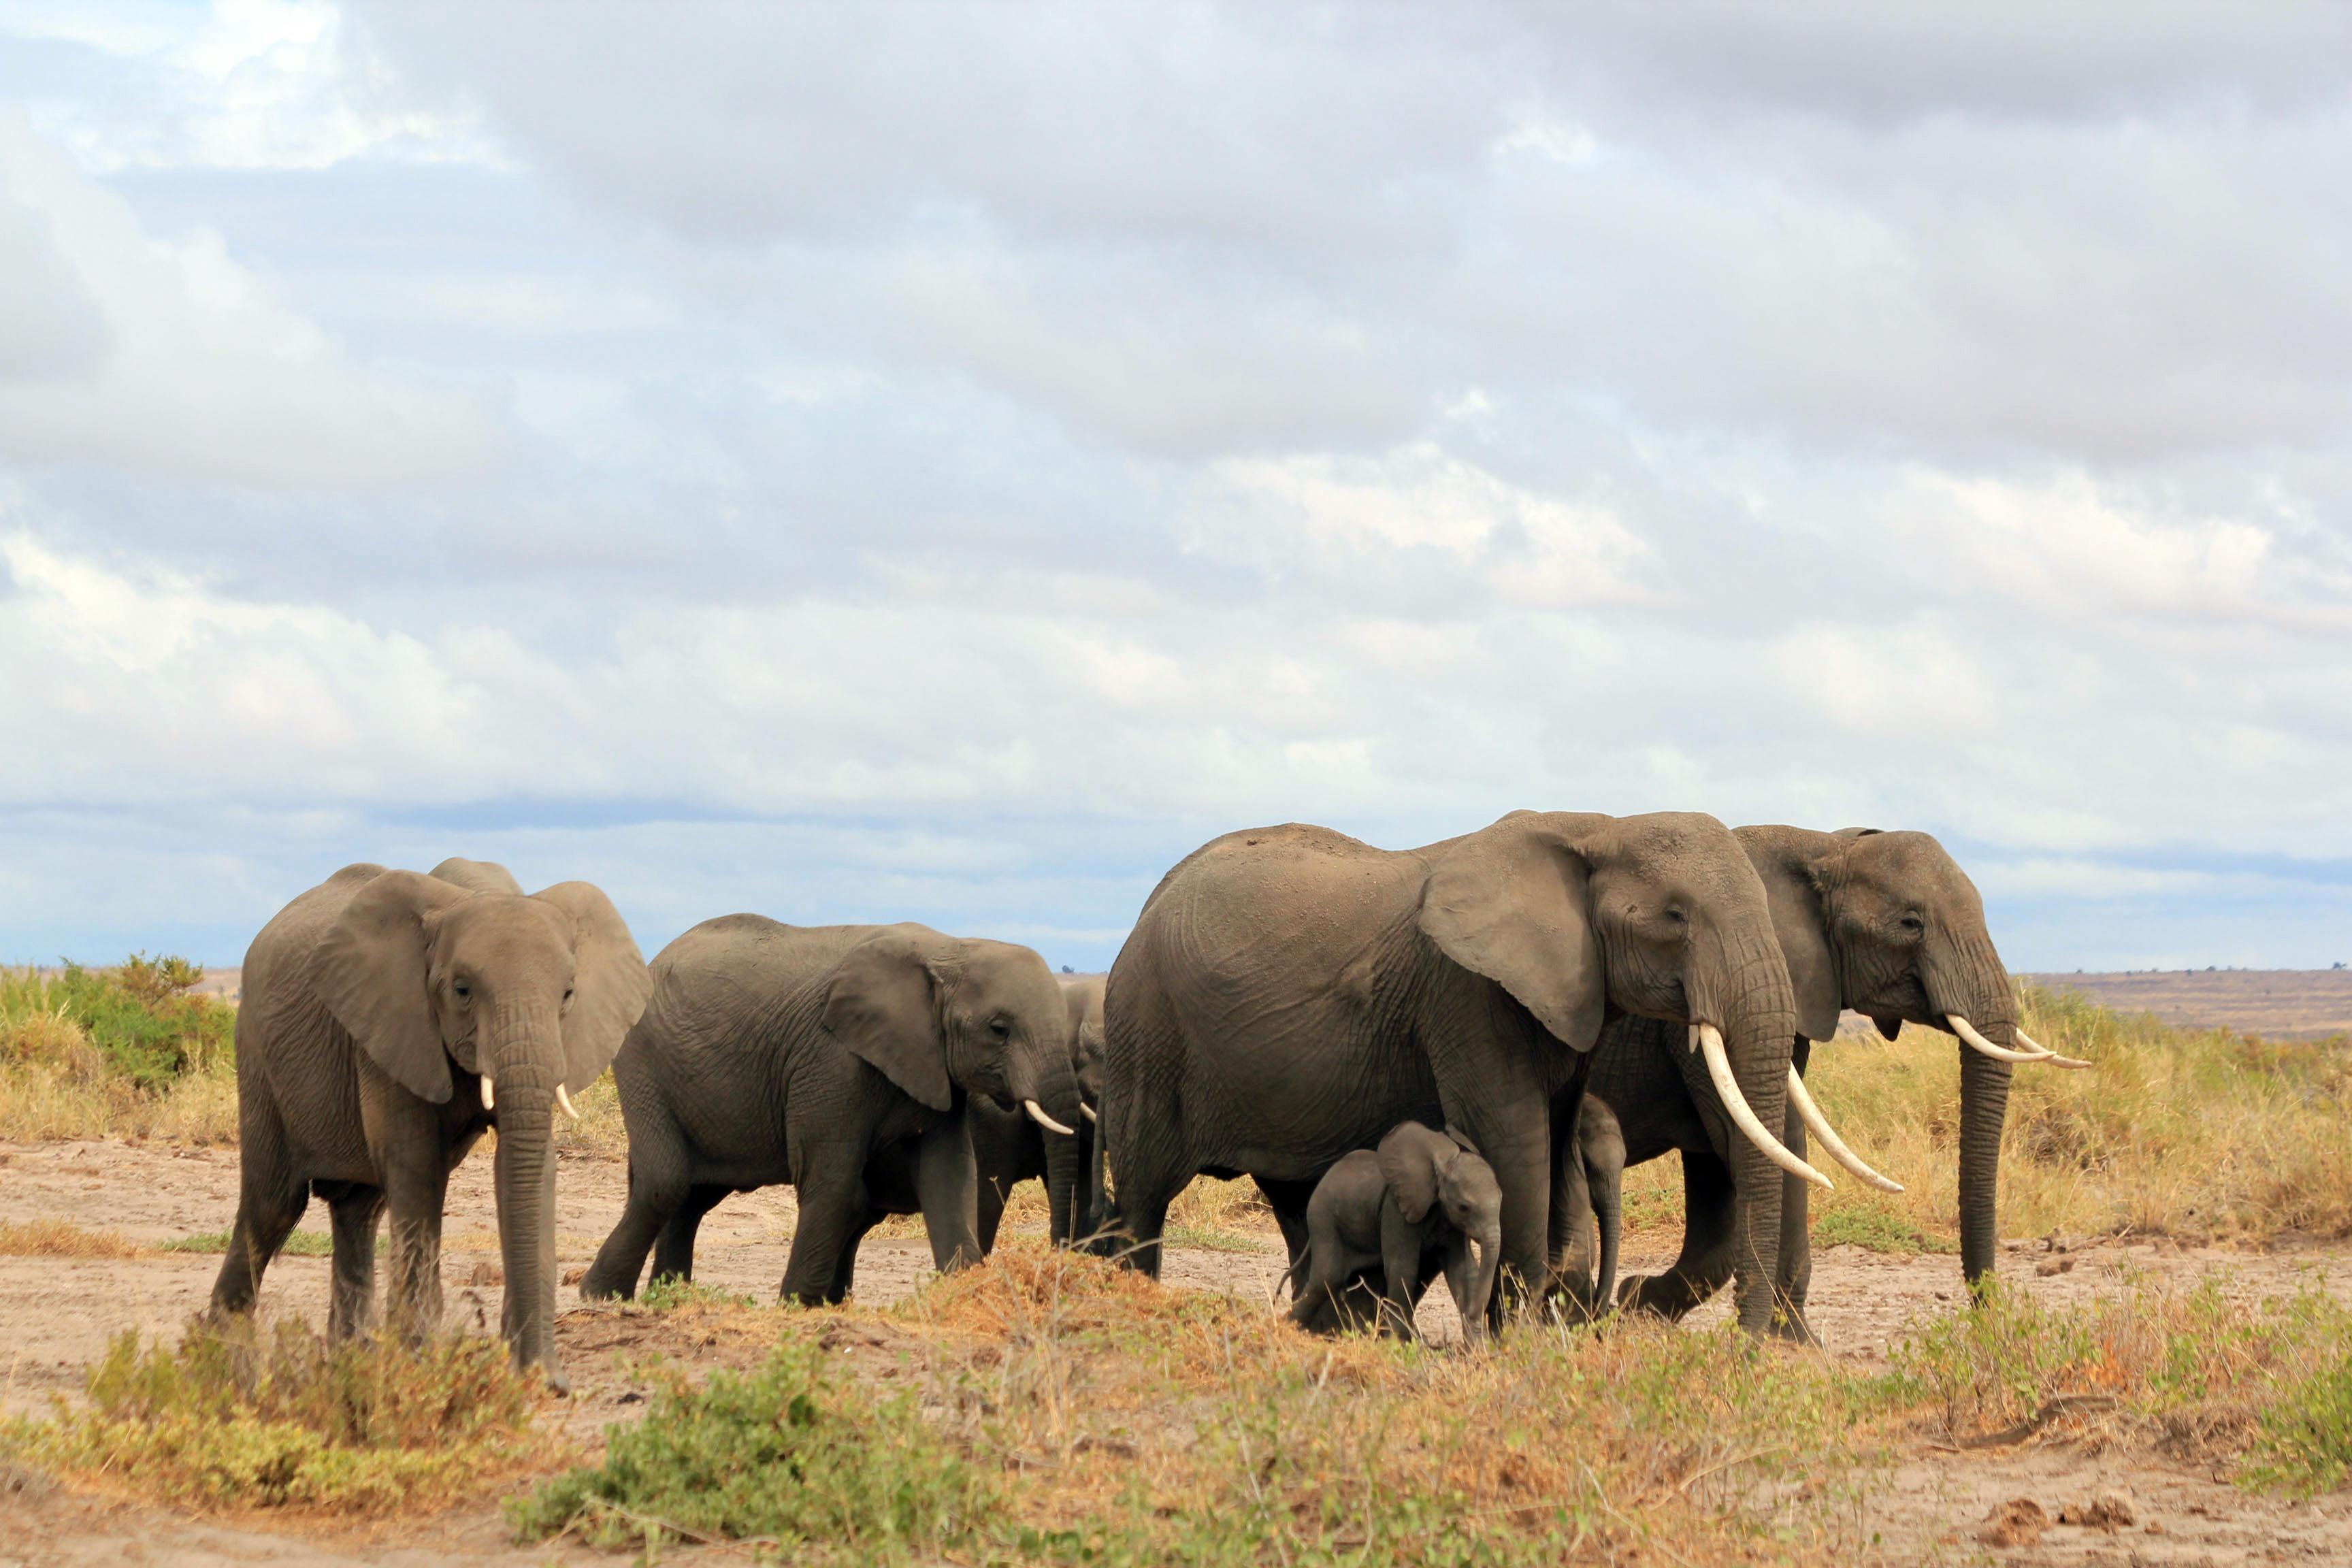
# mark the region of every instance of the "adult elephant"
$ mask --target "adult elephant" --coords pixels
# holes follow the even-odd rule
[[[1486,1155],[1502,1188],[1501,1267],[1521,1291],[1545,1283],[1554,1170],[1573,1153],[1572,1130],[1591,1053],[1607,1016],[1623,1011],[1701,1028],[1706,1054],[1753,1137],[1738,1150],[1740,1321],[1761,1331],[1771,1311],[1781,1196],[1775,1164],[1802,1165],[1766,1131],[1782,1121],[1794,1000],[1759,879],[1736,839],[1712,816],[1676,813],[1629,817],[1520,811],[1469,836],[1408,851],[1383,851],[1325,828],[1294,825],[1228,834],[1195,852],[1162,879],[1114,964],[1108,988],[1104,1124],[1119,1219],[1138,1266],[1156,1273],[1168,1203],[1194,1174],[1257,1176],[1292,1232],[1317,1180],[1342,1157],[1410,1120],[1460,1131]]]
[[[289,904],[259,933],[247,954],[236,1033],[240,1132],[240,1196],[231,1239],[211,1298],[217,1311],[249,1311],[266,1269],[314,1193],[330,1204],[334,1238],[330,1331],[340,1338],[372,1320],[376,1222],[390,1209],[392,1324],[412,1336],[433,1331],[441,1317],[439,1250],[446,1178],[488,1128],[499,1129],[495,1187],[506,1287],[502,1328],[519,1364],[541,1366],[554,1387],[566,1387],[552,1340],[555,1162],[551,1145],[552,1111],[602,1072],[645,1005],[652,981],[626,926],[605,895],[588,882],[564,882],[527,897],[501,866],[451,859],[428,876],[367,864],[349,866]]]
[[[1055,975],[1069,1015],[1070,1072],[1078,1092],[1075,1139],[1049,1131],[1024,1110],[1003,1110],[982,1100],[971,1103],[971,1152],[980,1171],[980,1249],[982,1257],[996,1249],[996,1232],[1014,1186],[1034,1177],[1045,1182],[1048,1233],[1057,1247],[1094,1232],[1102,1142],[1094,1124],[1102,1106],[1102,1006],[1104,976],[1097,974]]]
[[[649,1249],[656,1277],[688,1278],[700,1219],[729,1194],[785,1182],[795,1187],[799,1215],[781,1294],[806,1303],[839,1302],[852,1289],[857,1244],[885,1215],[921,1212],[940,1269],[978,1261],[976,1169],[967,1111],[976,1097],[1049,1124],[1066,1143],[1081,1116],[1068,1055],[1068,1009],[1044,961],[1029,947],[949,936],[919,924],[803,928],[742,913],[699,923],[656,956],[654,997],[614,1063],[630,1147],[626,1208],[581,1285],[583,1298],[633,1295]]]
[[[1990,935],[1976,887],[1932,836],[1853,828],[1834,834],[1769,825],[1735,830],[1768,895],[1778,942],[1787,963],[1796,1004],[1792,1068],[1801,1076],[1812,1045],[1833,1037],[1843,1007],[1869,1015],[1890,1040],[1906,1021],[1954,1035],[1961,1070],[1958,1188],[1964,1277],[1972,1287],[1994,1267],[1999,1153],[2013,1062],[2056,1059],[2021,1033],[2014,988]],[[1726,1158],[1737,1153],[1720,1097],[1705,1075],[1691,1071],[1681,1030],[1644,1018],[1612,1021],[1596,1054],[1590,1087],[1619,1110],[1628,1166],[1681,1151],[1686,1197],[1686,1232],[1679,1258],[1665,1274],[1626,1281],[1624,1304],[1678,1317],[1711,1296],[1734,1272],[1739,1174]],[[1805,1184],[1774,1180],[1782,1190],[1778,1273],[1780,1331],[1810,1339],[1803,1313],[1811,1278]],[[1794,1086],[1783,1141],[1801,1152],[1807,1144]]]

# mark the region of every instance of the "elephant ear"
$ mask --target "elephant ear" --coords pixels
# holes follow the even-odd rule
[[[913,1099],[936,1110],[950,1109],[952,1096],[931,962],[942,940],[920,927],[897,926],[883,931],[848,951],[836,966],[827,990],[822,1022],[850,1051],[877,1068]]]
[[[1395,1197],[1401,1214],[1408,1224],[1420,1225],[1438,1197],[1437,1145],[1452,1152],[1452,1142],[1441,1139],[1423,1124],[1412,1121],[1397,1126],[1381,1141],[1376,1154],[1385,1184]]]
[[[476,895],[462,887],[410,871],[383,871],[362,886],[316,944],[312,969],[315,990],[332,1016],[375,1063],[399,1085],[431,1103],[446,1103],[453,1093],[453,1082],[430,990],[428,957],[431,922],[439,912]]]
[[[1775,934],[1790,973],[1794,996],[1797,1033],[1816,1043],[1834,1037],[1843,1008],[1843,985],[1832,942],[1823,883],[1824,873],[1854,837],[1873,830],[1851,830],[1834,836],[1788,826],[1749,826],[1735,831],[1765,888]]]
[[[1421,929],[1450,960],[1500,984],[1559,1039],[1578,1051],[1591,1051],[1597,1040],[1606,1008],[1606,971],[1590,914],[1590,863],[1581,847],[1606,818],[1521,811],[1453,843],[1434,863],[1425,885],[1418,920]]]
[[[571,921],[575,968],[572,1000],[562,1019],[563,1084],[569,1090],[582,1091],[603,1072],[646,1007],[654,987],[651,973],[622,916],[603,890],[583,880],[553,885],[532,896],[534,900],[557,907]]]
[[[507,868],[498,863],[477,861],[453,856],[436,866],[429,876],[477,892],[500,893],[520,896],[524,891]]]

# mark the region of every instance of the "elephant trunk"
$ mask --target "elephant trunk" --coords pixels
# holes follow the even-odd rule
[[[1071,1132],[1066,1135],[1040,1127],[1045,1160],[1050,1232],[1054,1244],[1066,1247],[1079,1235],[1079,1206],[1087,1187],[1087,1156],[1083,1137],[1093,1126],[1084,1118],[1076,1078],[1063,1053],[1044,1053],[1042,1060],[1019,1065],[1012,1074],[1012,1092],[1017,1104],[1033,1100]]]
[[[1786,1126],[1786,1086],[1795,1033],[1794,998],[1784,963],[1776,949],[1758,945],[1738,951],[1718,998],[1701,992],[1690,998],[1695,1021],[1721,1020],[1721,1031],[1738,1092],[1764,1130],[1777,1130]],[[1759,1333],[1770,1326],[1777,1305],[1775,1294],[1783,1191],[1782,1170],[1759,1143],[1734,1131],[1727,1148],[1736,1193],[1730,1260],[1735,1272],[1737,1314],[1743,1328]]]
[[[1501,1237],[1499,1219],[1492,1225],[1483,1226],[1468,1237],[1473,1265],[1469,1278],[1468,1300],[1457,1303],[1462,1318],[1465,1341],[1474,1343],[1483,1341],[1486,1333],[1486,1319],[1501,1261]]]
[[[555,1261],[555,1158],[551,1131],[561,1058],[554,1018],[524,1020],[520,1028],[502,1033],[487,1059],[497,1064],[495,1189],[505,1282],[502,1329],[519,1367],[539,1366],[557,1392],[569,1391],[553,1341]]]
[[[2000,1155],[2013,1066],[1989,1057],[1963,1043],[1958,1047],[1960,1064],[1960,1126],[1958,1173],[1961,1252],[1964,1278],[1972,1289],[1994,1269],[1998,1244],[1997,1194]],[[1965,1017],[1994,1045],[2017,1049],[2018,1005],[2007,973],[1988,939],[1926,969],[1927,988],[1937,1015],[1954,1014]]]

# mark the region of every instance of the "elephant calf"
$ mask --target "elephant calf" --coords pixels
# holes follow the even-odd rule
[[[702,922],[676,940],[653,961],[654,996],[613,1063],[630,1147],[627,1207],[580,1287],[583,1298],[633,1295],[649,1249],[656,1277],[691,1278],[694,1240],[701,1218],[729,1194],[786,1182],[795,1187],[800,1213],[781,1293],[808,1304],[838,1302],[851,1290],[857,1244],[885,1215],[921,1212],[940,1268],[977,1261],[977,1174],[966,1107],[977,1096],[1048,1124],[1066,1146],[1081,1118],[1069,1061],[1067,1005],[1041,956],[1024,946],[950,937],[919,924],[801,928],[743,913]]]
[[[1375,1151],[1356,1151],[1342,1158],[1318,1184],[1307,1205],[1307,1247],[1294,1268],[1292,1322],[1318,1332],[1361,1326],[1359,1283],[1371,1283],[1381,1325],[1408,1339],[1413,1336],[1413,1310],[1430,1265],[1441,1266],[1463,1320],[1465,1339],[1480,1339],[1499,1260],[1502,1191],[1490,1166],[1459,1133],[1434,1131],[1418,1121],[1406,1121],[1389,1131]]]

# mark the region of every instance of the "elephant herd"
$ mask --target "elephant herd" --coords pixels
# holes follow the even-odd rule
[[[1107,978],[1055,976],[1032,949],[907,924],[806,928],[741,913],[698,924],[646,963],[609,898],[583,881],[526,894],[501,866],[453,858],[428,874],[352,865],[285,907],[251,945],[237,1028],[242,1185],[214,1309],[249,1311],[263,1272],[313,1194],[330,1205],[333,1235],[331,1331],[348,1335],[375,1321],[374,1246],[389,1215],[389,1323],[414,1335],[439,1321],[439,1235],[447,1177],[486,1130],[499,1129],[494,1183],[507,1286],[503,1329],[517,1359],[563,1385],[556,1351],[552,1117],[611,1066],[630,1149],[626,1206],[580,1286],[583,1297],[631,1295],[644,1272],[690,1279],[698,1222],[729,1194],[789,1183],[800,1214],[782,1290],[803,1302],[837,1301],[851,1290],[859,1240],[887,1215],[919,1213],[941,1270],[984,1258],[1014,1182],[1044,1179],[1056,1243],[1094,1246],[1156,1275],[1168,1205],[1196,1175],[1255,1179],[1289,1244],[1296,1321],[1313,1328],[1385,1320],[1407,1328],[1422,1279],[1444,1272],[1473,1334],[1552,1296],[1582,1313],[1611,1304],[1616,1171],[1679,1150],[1688,1207],[1682,1254],[1664,1275],[1627,1282],[1618,1302],[1679,1316],[1730,1282],[1748,1329],[1805,1338],[1808,1283],[1806,1133],[1860,1180],[1892,1188],[1840,1141],[1803,1088],[1809,1054],[1853,1008],[1891,1037],[1906,1021],[1949,1032],[1959,1041],[1961,1262],[1971,1283],[1992,1266],[1998,1151],[2013,1064],[2069,1063],[2025,1037],[1974,886],[1933,838],[1919,833],[1725,827],[1710,816],[1517,812],[1466,837],[1397,852],[1298,824],[1227,834],[1185,858],[1152,891]]]

